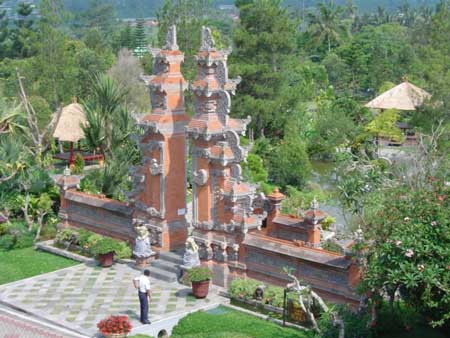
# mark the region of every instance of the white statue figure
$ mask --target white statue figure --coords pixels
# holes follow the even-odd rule
[[[151,256],[153,252],[152,252],[150,240],[150,236],[149,232],[147,228],[144,224],[138,224],[135,226],[135,230],[138,235],[135,240],[135,247],[133,251],[133,253],[136,258],[147,258]]]
[[[183,258],[183,267],[186,268],[191,268],[201,265],[198,250],[199,249],[193,237],[188,237],[185,244],[185,252]]]

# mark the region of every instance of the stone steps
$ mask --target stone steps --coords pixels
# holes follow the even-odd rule
[[[162,253],[159,253],[159,257],[151,263],[150,268],[150,276],[153,278],[165,281],[171,283],[177,281],[177,277],[179,269],[178,266],[182,264],[182,255],[174,252],[166,252]]]

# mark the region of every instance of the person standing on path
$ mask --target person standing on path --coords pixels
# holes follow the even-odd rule
[[[138,277],[134,278],[133,282],[136,289],[138,289],[138,294],[140,305],[140,320],[142,324],[151,324],[148,318],[149,301],[151,300],[151,294],[150,281],[149,277],[151,272],[147,269],[143,271],[143,274]]]

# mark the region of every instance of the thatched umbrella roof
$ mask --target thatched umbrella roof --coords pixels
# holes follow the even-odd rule
[[[385,92],[371,101],[367,104],[365,106],[369,108],[380,109],[393,109],[411,111],[415,111],[417,107],[421,106],[425,100],[431,98],[431,94],[420,88],[412,84],[405,80],[404,82],[389,90]]]
[[[75,102],[63,108],[60,116],[58,120],[54,131],[53,136],[61,141],[77,142],[79,140],[84,138],[84,133],[80,125],[86,125],[87,123],[86,117],[83,106]]]

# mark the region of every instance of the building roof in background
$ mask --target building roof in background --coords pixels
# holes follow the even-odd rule
[[[84,138],[84,133],[82,129],[81,125],[86,125],[87,123],[85,112],[83,106],[75,102],[63,108],[60,116],[57,122],[55,130],[53,136],[61,141],[76,142]]]
[[[365,105],[365,106],[369,108],[380,109],[393,109],[410,111],[414,111],[417,107],[422,105],[426,99],[431,98],[431,94],[407,81],[404,82],[389,90],[380,95]]]

